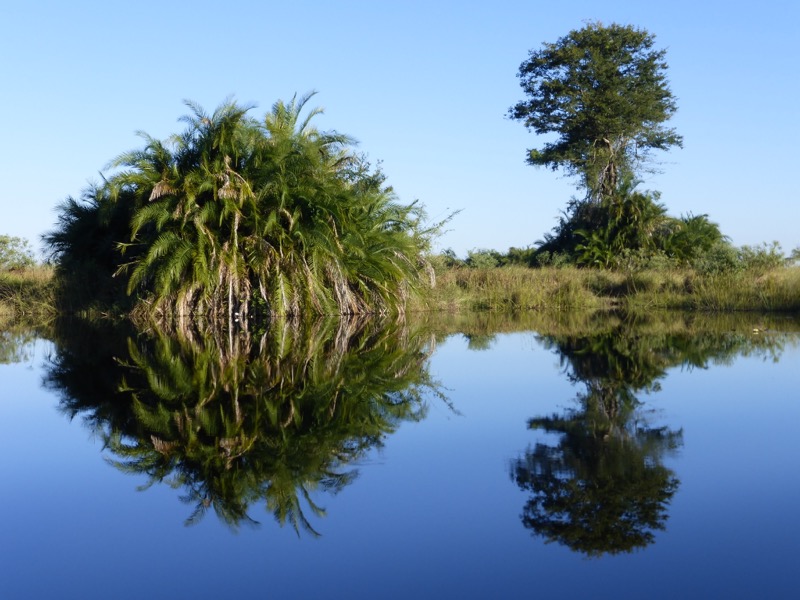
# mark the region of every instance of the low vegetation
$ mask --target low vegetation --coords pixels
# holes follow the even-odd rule
[[[631,310],[668,309],[707,311],[761,311],[800,312],[800,267],[794,266],[794,259],[785,259],[778,244],[738,248],[725,244],[716,245],[688,265],[661,254],[644,255],[623,252],[613,268],[580,268],[560,255],[550,256],[544,266],[530,266],[543,255],[512,248],[506,255],[492,250],[473,250],[462,261],[451,251],[446,251],[432,260],[437,267],[437,284],[425,307],[452,311],[465,310],[497,310],[623,308]]]
[[[0,270],[0,316],[11,318],[23,317],[37,321],[48,320],[54,316],[57,312],[53,279],[53,269],[48,266],[38,266],[34,265],[23,269],[7,270]]]
[[[450,251],[428,257],[435,273],[435,286],[408,304],[407,311],[459,313],[479,311],[488,312],[560,311],[622,309],[636,312],[673,309],[706,312],[800,312],[800,266],[795,266],[793,259],[785,259],[776,245],[749,247],[712,253],[701,258],[694,266],[680,266],[662,258],[642,262],[631,259],[614,269],[581,268],[554,260],[554,264],[532,267],[519,260],[523,252],[513,249],[508,253],[487,250],[473,251],[463,260]],[[55,270],[49,265],[36,265],[24,269],[0,270],[0,316],[38,321],[48,320],[61,313],[72,313],[59,301]],[[96,310],[90,313],[99,316],[112,314]]]

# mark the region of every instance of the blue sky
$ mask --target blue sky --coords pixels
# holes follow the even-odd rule
[[[39,237],[56,223],[56,206],[68,196],[76,196],[117,154],[141,146],[137,129],[162,139],[183,128],[177,119],[188,111],[182,100],[192,99],[211,111],[227,97],[258,105],[253,114],[262,115],[277,100],[316,90],[312,104],[326,109],[316,126],[352,135],[372,160],[379,160],[402,202],[420,201],[434,220],[461,209],[438,244],[463,256],[469,249],[526,247],[550,230],[575,189],[575,181],[525,164],[526,149],[542,144],[519,123],[506,119],[507,109],[523,97],[515,73],[529,50],[553,41],[590,20],[636,25],[654,33],[658,48],[667,48],[668,77],[679,108],[671,123],[684,137],[684,147],[660,156],[662,173],[646,179],[642,187],[659,191],[671,215],[707,213],[737,245],[779,241],[787,252],[800,244],[797,174],[800,107],[800,4],[793,0],[640,2],[636,1],[403,1],[181,2],[141,0],[127,4],[95,1],[31,2],[4,3],[0,11],[0,152],[3,212],[0,234],[25,237],[38,247]]]

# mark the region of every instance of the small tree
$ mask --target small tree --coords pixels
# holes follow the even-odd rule
[[[636,172],[649,158],[652,150],[663,150],[682,145],[682,137],[663,124],[676,112],[676,103],[666,81],[665,50],[654,50],[654,36],[645,30],[613,24],[590,23],[585,27],[531,52],[528,59],[520,65],[518,76],[527,98],[510,108],[509,117],[522,122],[537,134],[556,134],[556,139],[539,149],[529,149],[528,162],[533,165],[565,170],[567,174],[579,177],[589,199],[609,198],[616,192],[618,184],[626,179],[636,179]]]
[[[674,259],[680,264],[691,264],[719,244],[729,244],[728,238],[722,234],[717,224],[710,221],[707,214],[697,215],[690,214],[677,219],[672,219],[668,226],[666,235],[662,236],[660,243],[661,248],[667,256]]]
[[[35,263],[34,257],[28,241],[22,238],[4,235],[0,235],[0,271],[17,270],[32,267]]]

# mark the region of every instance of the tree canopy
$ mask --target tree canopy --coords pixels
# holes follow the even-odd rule
[[[555,134],[555,140],[545,143],[542,148],[529,150],[528,162],[533,165],[564,169],[567,174],[579,177],[588,197],[596,200],[611,196],[623,180],[632,178],[649,157],[652,150],[663,150],[682,145],[682,137],[663,124],[676,112],[676,102],[669,88],[666,76],[665,50],[654,49],[654,36],[643,29],[615,24],[607,26],[594,22],[530,53],[519,69],[520,84],[527,97],[509,109],[509,117],[523,123],[537,134]]]
[[[80,200],[69,198],[62,206],[56,230],[46,236],[63,276],[83,287],[90,280],[112,289],[109,297],[118,298],[122,289],[135,298],[135,307],[170,319],[201,315],[232,322],[256,311],[269,314],[296,315],[303,313],[332,314],[402,311],[407,298],[425,284],[426,254],[433,228],[424,228],[424,214],[418,203],[400,204],[380,169],[375,169],[355,150],[352,138],[333,131],[321,132],[310,123],[321,109],[304,110],[312,94],[286,102],[277,101],[261,121],[250,116],[251,107],[227,101],[210,114],[189,101],[190,114],[182,118],[187,128],[163,142],[141,133],[145,147],[122,154],[108,165],[112,172],[101,184],[88,188]]]
[[[543,166],[577,177],[584,196],[571,199],[553,232],[544,235],[530,261],[539,264],[541,257],[561,256],[577,264],[604,268],[618,266],[633,257],[637,262],[660,256],[677,264],[692,264],[702,253],[728,242],[719,229],[706,215],[668,216],[657,191],[637,191],[642,172],[654,171],[653,152],[682,146],[682,137],[666,124],[676,111],[676,101],[667,82],[666,50],[655,48],[655,35],[630,25],[591,23],[529,53],[517,74],[526,98],[509,109],[509,115],[537,134],[548,137],[542,147],[528,150],[528,163]]]

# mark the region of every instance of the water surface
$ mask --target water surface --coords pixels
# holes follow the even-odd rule
[[[246,339],[221,339],[190,332],[182,337],[99,326],[61,326],[40,334],[8,327],[0,336],[0,475],[4,483],[0,524],[0,598],[263,597],[463,597],[660,597],[794,598],[800,539],[797,424],[800,420],[797,322],[751,317],[705,318],[677,315],[641,320],[563,315],[556,319],[482,317],[433,323],[325,323],[303,331],[286,326]]]

